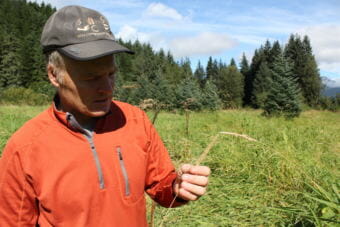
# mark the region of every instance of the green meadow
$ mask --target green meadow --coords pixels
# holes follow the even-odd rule
[[[200,163],[208,166],[212,169],[207,195],[194,202],[180,208],[168,209],[156,206],[155,213],[154,226],[278,226],[340,226],[340,199],[339,195],[340,181],[339,167],[340,141],[340,114],[326,111],[306,111],[298,118],[290,120],[283,118],[266,118],[262,116],[260,111],[248,110],[224,110],[226,111],[190,113],[188,131],[185,114],[163,112],[159,114],[155,124],[177,168],[181,163],[196,163],[202,153],[211,142],[212,138],[219,134],[215,144]],[[11,134],[25,122],[47,107],[9,106],[0,106],[0,150],[1,152]],[[148,218],[150,219],[150,211],[151,202],[148,200]],[[221,134],[220,132],[237,133],[235,134]],[[149,112],[150,119],[154,113]],[[249,137],[243,137],[238,135],[245,135]]]

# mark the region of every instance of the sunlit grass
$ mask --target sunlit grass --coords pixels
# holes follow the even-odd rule
[[[291,120],[287,120],[283,118],[266,118],[261,115],[261,111],[245,110],[232,110],[228,111],[190,113],[189,136],[186,135],[185,120],[185,115],[161,112],[156,122],[156,126],[167,147],[176,167],[185,162],[195,163],[197,159],[218,132],[224,131],[247,135],[257,140],[257,142],[250,141],[243,138],[230,135],[220,135],[216,144],[202,163],[209,166],[212,170],[209,188],[207,195],[194,202],[180,208],[172,209],[168,214],[166,209],[157,206],[155,213],[155,226],[159,225],[165,217],[164,226],[338,226],[340,221],[339,214],[339,186],[340,117],[339,113],[323,111],[306,111],[298,118]],[[10,135],[26,121],[47,107],[0,106],[0,148],[2,149]]]

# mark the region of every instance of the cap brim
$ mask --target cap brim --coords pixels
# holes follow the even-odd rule
[[[82,61],[86,61],[95,59],[112,54],[124,52],[131,54],[134,54],[134,52],[112,40],[97,40],[95,41],[88,42],[77,44],[69,45],[64,47],[58,48],[58,52],[59,51],[63,54],[75,60]]]

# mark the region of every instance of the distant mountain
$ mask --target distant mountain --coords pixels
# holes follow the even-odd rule
[[[333,80],[327,77],[323,76],[321,77],[322,83],[325,87],[322,93],[325,96],[331,97],[331,96],[335,97],[337,93],[340,93],[340,87],[336,86],[336,81]]]
[[[335,97],[337,93],[340,93],[340,87],[328,87],[326,86],[323,92],[323,95],[326,96],[331,97],[331,96]]]

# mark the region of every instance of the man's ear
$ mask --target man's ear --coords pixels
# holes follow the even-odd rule
[[[51,83],[55,88],[59,88],[60,86],[60,84],[57,78],[57,71],[55,66],[51,64],[48,64],[47,69],[47,71],[48,77]]]

